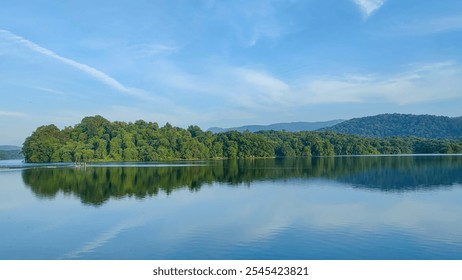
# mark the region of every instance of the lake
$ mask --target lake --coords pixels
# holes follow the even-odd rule
[[[239,161],[182,161],[174,162],[89,164],[85,167],[65,164],[24,164],[18,161],[0,161],[0,259],[168,259],[217,259],[221,260],[236,259],[367,259],[462,259],[462,156],[378,156],[243,160]]]

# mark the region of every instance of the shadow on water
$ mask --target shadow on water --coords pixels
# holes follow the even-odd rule
[[[192,191],[199,191],[202,186],[218,183],[234,186],[245,184],[250,186],[253,181],[286,181],[292,179],[300,179],[304,180],[315,179],[332,180],[359,188],[376,191],[393,192],[402,192],[446,188],[462,183],[462,156],[373,156],[369,157],[332,157],[310,158],[213,161],[187,164],[158,166],[140,165],[133,164],[126,166],[113,164],[89,166],[85,168],[64,167],[50,168],[30,168],[22,171],[23,182],[40,198],[54,198],[59,192],[78,196],[84,204],[100,205],[112,198],[135,197],[141,199],[158,195],[160,191],[170,195],[174,190],[187,188]]]

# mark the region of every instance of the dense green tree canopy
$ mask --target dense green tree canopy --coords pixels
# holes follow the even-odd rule
[[[396,136],[412,136],[428,138],[450,138],[454,139],[462,137],[462,117],[451,118],[443,116],[425,115],[399,114],[383,114],[379,115],[351,119],[340,123],[330,127],[323,128],[324,131],[331,131],[339,133],[353,134],[363,136],[387,137]]]
[[[139,120],[134,123],[116,122],[111,122],[100,116],[85,117],[79,124],[72,127],[67,127],[61,130],[54,125],[41,126],[26,140],[23,146],[23,152],[26,162],[80,162],[103,161],[148,161],[182,159],[259,158],[284,157],[299,157],[345,155],[432,153],[462,153],[462,140],[431,139],[412,137],[395,137],[387,138],[365,137],[329,132],[295,132],[265,131],[254,133],[247,131],[243,132],[231,131],[215,134],[203,131],[197,126],[190,126],[186,129],[175,127],[168,123],[161,127],[156,123]]]

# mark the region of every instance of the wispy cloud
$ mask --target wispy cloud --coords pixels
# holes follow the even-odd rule
[[[462,82],[459,77],[462,75],[462,67],[456,63],[452,62],[441,62],[436,63],[413,65],[406,71],[389,75],[377,74],[358,75],[354,76],[348,75],[340,77],[320,78],[310,80],[306,85],[301,87],[299,90],[306,93],[300,103],[334,103],[384,101],[402,105],[424,102],[428,102],[450,98],[460,97],[460,90],[462,87]]]
[[[127,87],[118,81],[107,74],[90,66],[65,57],[59,55],[54,52],[39,45],[22,37],[12,33],[6,30],[0,29],[0,38],[14,42],[22,45],[33,51],[57,60],[68,65],[77,69],[89,75],[110,87],[120,92],[132,95],[141,96],[144,94],[141,90]]]
[[[7,117],[25,117],[26,115],[25,113],[12,111],[8,111],[0,110],[0,116]]]
[[[444,32],[457,30],[461,30],[462,28],[462,15],[458,15],[460,16],[447,17],[431,21],[430,20],[429,27],[429,31],[436,32]]]
[[[260,70],[245,68],[237,68],[232,70],[236,80],[237,89],[235,91],[239,94],[235,95],[235,100],[239,102],[242,105],[250,107],[266,107],[276,105],[282,105],[287,101],[287,97],[291,89],[287,83],[271,74]]]
[[[60,91],[49,88],[43,87],[35,87],[33,88],[44,92],[50,93],[56,95],[64,95],[66,94]]]
[[[219,21],[227,23],[236,37],[238,42],[246,47],[253,47],[257,45],[261,39],[266,39],[275,40],[288,33],[295,28],[294,23],[290,18],[284,18],[284,14],[278,6],[278,1],[271,1],[259,0],[257,1],[218,1],[208,2],[208,6]],[[293,5],[288,1],[284,1],[285,5]]]
[[[450,16],[439,18],[435,18],[431,19],[427,18],[419,21],[408,22],[403,26],[399,26],[399,34],[404,34],[421,35],[425,35],[439,33],[447,32],[458,31],[462,30],[462,15],[457,15],[455,16]]]
[[[160,74],[160,78],[159,82],[164,83],[168,85],[173,88],[191,92],[198,93],[203,93],[210,92],[211,85],[207,81],[203,79],[203,76],[196,74],[186,72],[174,66],[167,66],[162,68],[165,72]]]
[[[253,85],[266,91],[280,92],[288,90],[289,86],[284,82],[280,80],[269,74],[259,71],[250,69],[242,68],[237,68],[236,70],[240,77],[244,80]]]
[[[137,58],[142,58],[151,56],[162,55],[167,55],[172,54],[180,50],[178,46],[166,44],[159,44],[154,43],[150,44],[139,44],[131,46],[128,48],[131,53],[132,51]]]
[[[353,0],[353,1],[360,9],[363,14],[364,18],[367,18],[373,13],[382,7],[386,0]]]
[[[185,72],[168,71],[171,80],[176,82],[170,86],[181,86],[188,90],[184,94],[193,91],[207,96],[212,100],[220,99],[222,103],[228,104],[228,109],[242,108],[243,112],[286,112],[292,108],[301,108],[308,105],[325,104],[384,102],[391,104],[401,105],[423,103],[460,97],[460,91],[462,87],[462,65],[451,61],[422,64],[416,64],[404,66],[404,70],[391,73],[349,73],[327,76],[315,76],[311,75],[301,76],[295,79],[284,79],[268,71],[257,69],[240,67],[218,66],[205,72],[202,76],[197,75],[192,79],[185,79]],[[217,103],[218,108],[224,109]]]
[[[458,77],[462,76],[462,65],[449,61],[424,64],[408,65],[406,70],[389,74],[378,73],[348,74],[326,77],[307,76],[301,77],[297,80],[285,81],[270,73],[259,70],[238,68],[231,71],[228,76],[230,86],[221,90],[222,94],[221,98],[225,98],[234,104],[250,110],[271,112],[278,111],[286,111],[292,108],[315,104],[330,104],[349,103],[386,102],[392,104],[401,105],[421,103],[460,97],[460,91],[462,87],[462,80]]]

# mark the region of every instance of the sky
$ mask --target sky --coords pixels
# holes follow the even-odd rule
[[[0,144],[20,145],[40,125],[56,124],[59,128],[76,125],[86,116],[101,115],[111,121],[133,122],[139,119],[186,128],[190,125],[198,125],[204,130],[213,127],[234,127],[243,125],[303,121],[309,122],[360,117],[385,113],[428,114],[454,117],[462,115],[462,0],[182,0],[73,0],[65,1],[43,0],[2,0],[0,4]]]

